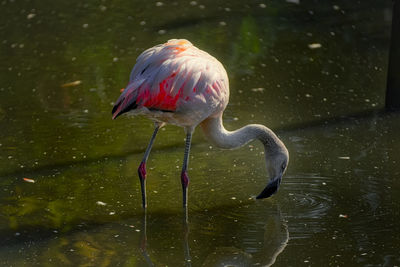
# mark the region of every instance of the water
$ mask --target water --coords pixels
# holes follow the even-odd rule
[[[50,1],[2,1],[0,11],[0,236],[0,264],[6,266],[52,266],[56,265],[121,266],[318,266],[398,266],[400,262],[399,188],[399,113],[382,113],[384,98],[391,15],[391,1],[354,3],[343,1],[324,3],[312,1],[286,2],[201,1],[143,2],[72,1],[55,3]],[[230,75],[231,99],[224,116],[226,128],[234,129],[249,123],[262,123],[276,130],[290,151],[290,164],[279,193],[270,199],[255,202],[254,197],[262,190],[267,180],[261,144],[254,142],[238,150],[226,151],[214,147],[205,140],[199,128],[195,131],[189,167],[190,183],[188,223],[181,209],[180,167],[183,157],[184,131],[174,125],[163,128],[157,138],[148,163],[148,210],[145,216],[140,206],[140,191],[136,170],[152,132],[152,123],[144,118],[122,117],[111,121],[111,106],[127,82],[130,70],[138,54],[145,49],[172,38],[185,38],[220,59]]]

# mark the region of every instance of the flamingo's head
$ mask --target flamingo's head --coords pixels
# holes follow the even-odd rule
[[[258,199],[267,198],[276,193],[280,185],[283,175],[287,168],[289,160],[289,154],[287,148],[282,144],[283,146],[276,150],[272,149],[266,149],[265,154],[266,152],[266,160],[267,170],[270,179],[267,185],[264,189],[256,198]]]

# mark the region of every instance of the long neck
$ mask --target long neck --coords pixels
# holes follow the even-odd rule
[[[256,124],[250,124],[239,129],[234,131],[229,131],[225,129],[222,123],[222,113],[219,117],[209,118],[201,123],[201,126],[207,138],[212,142],[219,147],[229,149],[240,147],[251,141],[255,139],[259,140],[264,144],[265,148],[276,150],[286,150],[285,146],[275,134],[268,128],[262,125]]]

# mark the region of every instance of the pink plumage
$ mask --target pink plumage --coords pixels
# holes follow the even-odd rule
[[[126,112],[130,112],[134,114],[143,114],[157,121],[170,123],[182,126],[195,126],[209,116],[223,111],[228,103],[229,95],[229,86],[227,74],[221,63],[209,54],[193,46],[189,41],[173,39],[164,44],[158,45],[146,50],[139,56],[131,73],[129,83],[117,101],[113,110],[113,119]]]

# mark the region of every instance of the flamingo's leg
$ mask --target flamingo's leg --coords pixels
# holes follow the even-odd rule
[[[158,131],[163,125],[164,124],[159,123],[155,123],[155,129],[148,145],[138,169],[138,173],[141,186],[142,202],[143,209],[147,207],[146,198],[146,163],[148,159],[154,141]]]
[[[192,135],[193,131],[191,130],[187,130],[186,142],[185,147],[184,157],[181,175],[181,179],[183,194],[183,207],[186,207],[187,205],[188,192],[189,178],[187,172],[188,165],[189,161],[189,157],[191,142]]]

